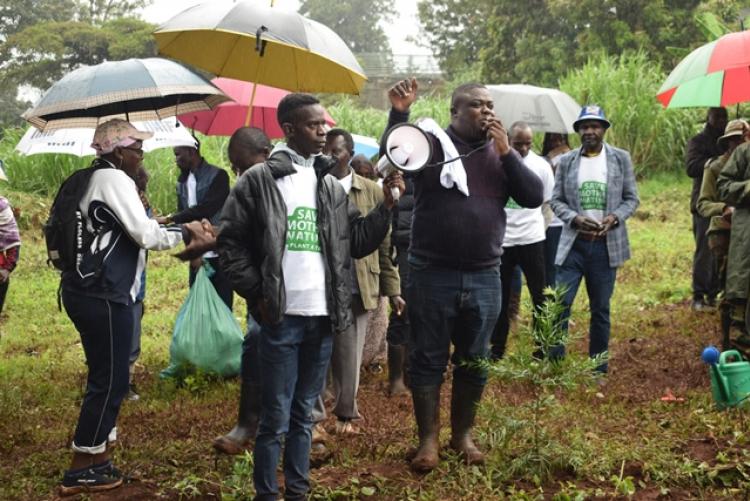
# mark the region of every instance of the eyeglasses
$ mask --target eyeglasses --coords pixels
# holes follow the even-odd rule
[[[144,151],[142,148],[122,147],[122,149],[133,151],[134,153],[140,157],[143,157],[144,153]]]

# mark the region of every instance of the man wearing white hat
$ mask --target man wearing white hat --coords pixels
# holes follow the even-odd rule
[[[583,107],[578,118],[574,123],[574,130],[581,136],[581,147],[566,154],[561,158],[556,174],[551,206],[555,213],[564,223],[555,263],[558,267],[556,285],[565,287],[563,325],[567,330],[567,320],[581,280],[585,280],[591,311],[589,339],[589,356],[594,357],[608,351],[610,332],[610,301],[614,288],[617,269],[631,256],[625,222],[635,211],[639,204],[639,200],[633,166],[629,152],[604,143],[604,137],[610,124],[600,106],[588,105]],[[554,351],[554,356],[564,355],[564,345]],[[605,374],[609,366],[604,362],[597,369]]]
[[[197,140],[188,145],[174,147],[175,160],[180,172],[176,186],[178,206],[178,212],[164,217],[156,218],[158,222],[165,224],[175,223],[180,224],[207,219],[217,227],[221,214],[221,210],[229,194],[229,179],[228,174],[225,170],[210,164],[200,155],[200,145]],[[214,273],[209,278],[216,291],[227,306],[232,310],[233,300],[233,293],[230,283],[221,269],[218,262],[218,254],[214,251],[208,251],[202,258],[212,266]],[[197,274],[197,267],[191,266],[189,278],[191,288]]]

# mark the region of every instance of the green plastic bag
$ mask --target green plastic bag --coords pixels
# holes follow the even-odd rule
[[[226,376],[239,374],[242,351],[243,333],[232,312],[222,300],[209,280],[214,271],[210,264],[204,262],[199,271],[185,301],[177,315],[170,347],[170,365],[160,373],[161,378],[177,377],[195,368],[205,372]]]

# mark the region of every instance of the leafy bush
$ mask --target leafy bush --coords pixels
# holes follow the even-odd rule
[[[585,385],[592,385],[599,376],[594,369],[608,360],[607,352],[591,358],[585,355],[572,353],[561,359],[552,355],[554,348],[561,346],[567,346],[575,336],[562,328],[564,288],[548,289],[544,291],[548,298],[540,309],[534,312],[535,327],[521,327],[518,348],[497,363],[482,362],[488,368],[490,378],[524,385],[529,395],[529,400],[522,404],[508,405],[500,400],[486,399],[481,403],[483,415],[487,418],[488,440],[491,446],[490,464],[502,464],[513,477],[525,477],[538,485],[547,481],[558,471],[575,470],[581,463],[580,450],[573,450],[552,432],[553,423],[559,420],[562,406],[559,396]]]
[[[682,169],[685,146],[690,137],[697,133],[705,116],[705,109],[686,109],[664,110],[656,98],[657,91],[667,76],[657,63],[651,61],[642,53],[627,53],[617,57],[602,55],[594,56],[582,68],[572,71],[560,80],[560,88],[582,104],[598,104],[603,108],[612,126],[605,139],[613,145],[630,151],[637,174]]]

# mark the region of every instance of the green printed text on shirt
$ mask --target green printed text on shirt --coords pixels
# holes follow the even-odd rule
[[[595,181],[586,181],[581,184],[580,191],[581,208],[584,210],[606,210],[607,184]]]
[[[316,209],[305,207],[297,207],[294,211],[288,218],[288,227],[286,243],[288,251],[294,251],[321,252],[318,236],[317,215]]]
[[[508,209],[522,209],[522,207],[511,197],[509,197],[506,203],[505,208]]]

